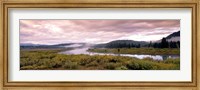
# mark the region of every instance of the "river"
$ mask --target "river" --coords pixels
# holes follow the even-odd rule
[[[95,55],[109,55],[120,56],[118,55],[122,56],[133,57],[141,59],[149,57],[149,58],[153,58],[155,60],[164,60],[168,58],[178,58],[181,56],[177,55],[150,55],[136,54],[120,54],[106,53],[102,53],[90,52],[86,51],[91,47],[77,47],[72,50],[69,50],[61,52],[59,53],[62,54],[69,54],[67,55],[76,54],[80,54]]]

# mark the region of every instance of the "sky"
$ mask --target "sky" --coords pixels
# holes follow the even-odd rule
[[[105,43],[115,40],[125,40],[146,41],[155,41],[167,36],[172,33],[180,30],[180,20],[20,20],[20,43],[45,44],[51,45],[55,44],[66,43],[90,43],[94,44]]]

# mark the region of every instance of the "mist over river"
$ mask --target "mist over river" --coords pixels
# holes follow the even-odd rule
[[[106,53],[102,53],[92,52],[86,51],[91,48],[92,48],[92,45],[84,45],[78,44],[75,44],[66,46],[64,47],[68,48],[72,48],[74,49],[70,50],[59,52],[59,54],[76,55],[79,54],[94,55],[107,55],[120,56],[133,57],[141,59],[146,58],[153,58],[155,60],[164,60],[168,58],[178,58],[181,56],[177,55],[154,55],[138,54],[122,54]]]

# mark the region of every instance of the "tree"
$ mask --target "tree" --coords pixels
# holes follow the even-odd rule
[[[136,47],[136,48],[140,48],[141,46],[139,43]]]
[[[180,48],[180,41],[176,42],[177,49],[178,48]]]
[[[128,48],[131,48],[131,44],[128,44]]]
[[[166,39],[167,38],[162,38],[161,44],[161,48],[168,48],[168,43]]]
[[[135,47],[134,43],[133,45],[132,43],[131,47]]]
[[[152,45],[152,43],[151,40],[148,46],[149,47],[153,46]]]

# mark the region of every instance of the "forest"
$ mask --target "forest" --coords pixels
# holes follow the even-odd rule
[[[156,48],[179,48],[180,46],[180,41],[167,41],[167,40],[166,38],[162,38],[160,42],[154,42],[150,41],[149,43],[145,42],[140,42],[129,40],[120,40],[111,42],[104,45],[105,48],[137,48],[146,47],[151,48],[149,47]],[[98,45],[95,47],[98,48]]]

